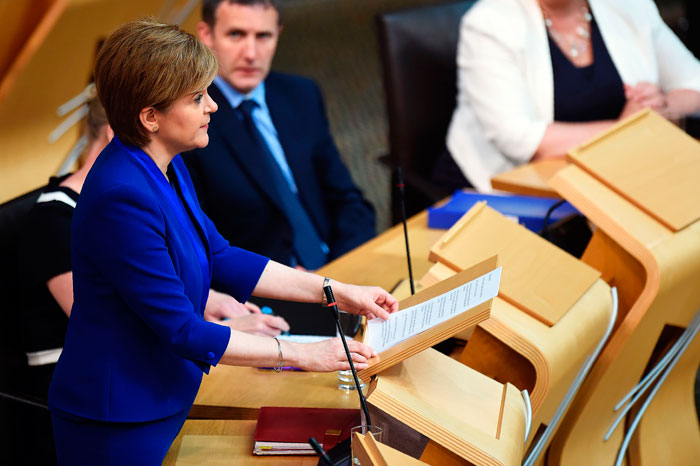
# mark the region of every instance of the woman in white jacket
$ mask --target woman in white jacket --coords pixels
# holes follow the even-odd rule
[[[462,19],[457,57],[458,75],[458,99],[447,137],[447,148],[466,178],[478,191],[489,192],[491,176],[532,160],[563,157],[567,151],[614,124],[617,120],[649,106],[673,121],[700,109],[700,64],[663,22],[652,0],[499,0],[480,0]]]

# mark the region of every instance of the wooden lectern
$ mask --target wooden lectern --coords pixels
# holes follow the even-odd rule
[[[700,306],[700,144],[657,114],[646,110],[626,120],[569,154],[574,164],[559,172],[550,183],[598,227],[582,259],[602,272],[605,280],[618,287],[620,295],[620,314],[613,334],[569,411],[552,445],[548,463],[566,465],[613,464],[616,456],[624,456],[623,437],[631,438],[626,464],[643,465],[674,464],[697,464],[700,453],[700,433],[693,397],[694,381],[700,359],[700,339],[692,338],[699,322],[693,320]],[[651,377],[639,390],[633,391],[646,374]],[[631,427],[640,420],[635,436],[630,437]],[[631,405],[626,423],[624,414]]]
[[[526,428],[526,406],[518,390],[512,384],[501,384],[432,349],[428,349],[380,373],[370,385],[367,399],[373,423],[383,428],[383,443],[430,464],[520,465]]]
[[[504,465],[519,464],[525,439],[527,410],[521,395],[513,385],[498,383],[429,347],[488,318],[494,296],[498,291],[497,278],[500,272],[497,256],[492,256],[415,295],[401,301],[400,308],[408,312],[422,311],[421,317],[430,314],[434,316],[452,309],[468,308],[452,317],[402,340],[381,352],[369,361],[369,367],[359,372],[359,376],[369,382],[367,402],[371,413],[371,422],[383,429],[383,443],[430,464],[480,464]],[[413,326],[412,314],[408,314],[404,325]],[[382,334],[393,335],[392,330],[381,329]],[[408,309],[421,303],[425,308]]]
[[[424,279],[426,285],[440,280],[489,255],[498,254],[503,270],[499,295],[494,301],[490,318],[478,326],[469,340],[460,358],[463,363],[501,383],[511,383],[521,390],[528,390],[532,399],[533,422],[526,448],[535,442],[544,427],[553,424],[539,449],[544,450],[552,430],[556,428],[555,415],[560,416],[572,395],[567,393],[587,360],[592,355],[612,323],[612,303],[610,287],[599,278],[599,272],[485,205],[475,205],[431,248],[431,259],[437,263]]]
[[[360,378],[367,381],[373,376],[394,365],[463,331],[473,328],[479,323],[488,319],[492,305],[492,299],[488,298],[483,302],[474,305],[453,317],[407,338],[382,352],[368,361],[368,367],[358,372]],[[492,256],[457,274],[441,282],[437,285],[400,301],[400,311],[445,294],[458,287],[469,283],[497,269],[498,265],[498,256]],[[498,289],[497,285],[494,289],[494,295]],[[365,334],[365,343],[369,343],[367,339]],[[406,326],[412,325],[407,321]],[[437,309],[432,313],[438,313]],[[455,308],[460,305],[456,303]]]

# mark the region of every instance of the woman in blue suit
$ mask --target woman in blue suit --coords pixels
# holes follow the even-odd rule
[[[49,396],[59,464],[159,465],[184,421],[197,393],[203,373],[218,363],[254,366],[294,365],[311,371],[332,371],[349,368],[339,339],[304,345],[241,333],[202,319],[210,284],[244,302],[252,295],[308,302],[321,301],[323,277],[289,268],[252,253],[228,245],[199,207],[190,178],[178,153],[207,145],[208,116],[218,108],[205,91],[217,72],[217,62],[211,52],[193,36],[174,27],[146,19],[121,25],[105,42],[96,61],[95,78],[98,94],[116,136],[96,161],[87,178],[74,214],[72,228],[72,260],[74,283],[74,302],[63,351],[55,370]],[[334,290],[339,306],[348,312],[385,318],[399,307],[394,297],[378,287],[360,287],[334,282]],[[374,351],[359,342],[350,341],[350,347],[356,367],[363,369]]]

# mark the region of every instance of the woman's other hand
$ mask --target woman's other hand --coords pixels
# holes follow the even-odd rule
[[[277,342],[269,338],[263,338],[232,329],[228,345],[224,354],[219,362],[223,364],[259,367],[273,367],[280,363],[285,366],[294,366],[308,371],[323,372],[346,370],[350,368],[342,342],[339,338],[330,338],[314,343],[298,343],[281,339]],[[354,366],[358,370],[366,369],[368,365],[367,360],[377,355],[372,348],[358,341],[347,340],[348,346]],[[263,314],[262,317],[271,317]]]
[[[621,120],[645,108],[650,108],[670,120],[672,116],[669,114],[667,97],[658,85],[646,82],[641,82],[634,85],[625,85],[624,88],[627,101],[620,116]]]
[[[390,314],[399,310],[398,301],[389,293],[379,287],[361,286],[351,285],[334,281],[331,284],[338,307],[342,310],[350,313],[367,316],[368,319],[378,317],[386,320]]]
[[[662,109],[667,106],[666,96],[659,86],[648,82],[641,82],[635,85],[624,85],[626,99],[629,101],[631,100],[636,102],[644,107],[649,107],[657,111]]]

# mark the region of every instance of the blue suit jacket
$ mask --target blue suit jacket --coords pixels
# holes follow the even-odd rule
[[[88,175],[75,210],[72,226],[72,255],[74,302],[63,352],[54,373],[49,395],[50,408],[61,413],[106,421],[144,421],[166,417],[192,406],[203,372],[219,361],[228,343],[230,332],[228,328],[204,321],[202,315],[212,275],[217,288],[245,301],[254,288],[267,262],[266,258],[230,246],[217,232],[211,221],[201,212],[187,171],[181,158],[177,155],[170,164],[182,190],[185,205],[194,219],[193,224],[204,245],[209,271],[202,267],[190,236],[149,170],[157,166],[144,154],[150,165],[140,163],[116,137],[101,154]]]
[[[321,237],[329,247],[329,260],[341,255],[373,237],[375,233],[373,209],[353,182],[347,169],[342,162],[330,133],[322,98],[318,87],[309,79],[272,72],[265,81],[266,101],[281,144],[298,188],[300,199]],[[183,154],[191,173],[203,208],[231,244],[262,254],[287,265],[292,254],[292,229],[281,209],[276,192],[269,185],[269,177],[255,156],[256,150],[249,145],[245,127],[216,85],[212,84],[208,91],[220,108],[211,117],[209,132],[210,141],[207,147]]]

